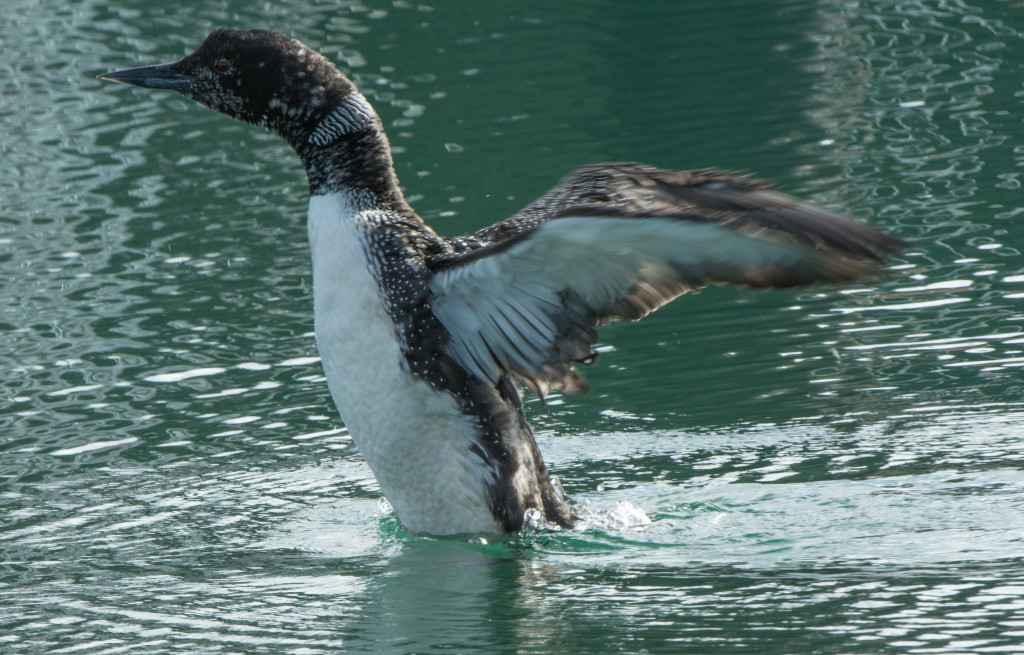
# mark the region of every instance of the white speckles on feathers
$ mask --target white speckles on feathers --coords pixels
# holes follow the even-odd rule
[[[313,257],[313,271],[316,338],[331,393],[355,443],[373,471],[387,497],[409,530],[437,534],[503,531],[488,506],[488,484],[494,481],[494,471],[480,458],[468,452],[479,430],[478,420],[461,412],[452,394],[438,391],[406,369],[395,325],[388,313],[367,252],[367,219],[372,220],[374,211],[363,209],[357,197],[334,193],[311,197],[308,228]]]

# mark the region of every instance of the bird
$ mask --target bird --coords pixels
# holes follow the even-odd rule
[[[304,166],[310,193],[307,226],[312,261],[314,334],[329,390],[347,430],[404,528],[414,534],[442,536],[514,533],[537,520],[553,529],[570,529],[579,519],[545,465],[523,407],[523,393],[584,393],[589,385],[576,367],[595,363],[599,327],[612,321],[636,321],[679,296],[715,283],[779,289],[818,282],[846,282],[880,273],[905,242],[869,226],[805,203],[745,174],[715,168],[669,170],[632,162],[590,164],[571,172],[545,194],[509,218],[460,237],[441,237],[418,216],[403,196],[381,119],[355,85],[326,57],[300,41],[273,31],[219,28],[210,33],[196,50],[177,61],[102,74],[100,79],[148,88],[171,90],[234,119],[269,129],[288,142]]]

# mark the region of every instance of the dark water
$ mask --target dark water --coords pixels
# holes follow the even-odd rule
[[[1024,7],[1015,2],[828,2],[474,3],[35,2],[7,0],[0,23],[0,408],[0,653],[646,652],[971,653],[1024,651],[1024,230],[1021,200]],[[533,404],[532,416],[549,463],[590,520],[578,533],[534,533],[504,545],[409,537],[398,527],[330,404],[313,343],[303,173],[286,147],[274,138],[171,96],[100,83],[99,72],[175,59],[220,25],[273,28],[301,37],[350,71],[382,115],[397,153],[398,174],[417,209],[443,234],[461,233],[509,215],[583,162],[626,159],[679,168],[711,165],[757,171],[790,191],[884,227],[915,244],[889,278],[856,286],[767,294],[717,288],[683,299],[638,325],[608,326],[589,397],[554,398],[550,417]]]

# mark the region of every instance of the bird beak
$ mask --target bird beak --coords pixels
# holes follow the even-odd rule
[[[169,89],[184,92],[193,81],[192,77],[171,70],[177,62],[173,63],[141,67],[107,73],[99,76],[100,79],[148,88]]]

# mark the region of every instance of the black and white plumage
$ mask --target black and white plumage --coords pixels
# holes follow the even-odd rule
[[[306,168],[311,194],[308,227],[313,261],[315,333],[330,390],[351,435],[404,524],[412,531],[439,534],[518,530],[530,508],[540,510],[549,522],[568,527],[576,519],[553,486],[523,412],[518,385],[525,384],[541,395],[553,388],[584,392],[588,386],[573,366],[595,360],[596,327],[611,321],[638,319],[682,294],[715,282],[777,288],[821,281],[845,281],[876,272],[885,254],[901,248],[901,241],[776,192],[744,176],[716,170],[667,171],[632,163],[597,164],[579,169],[513,217],[469,235],[446,239],[435,234],[405,202],[393,170],[390,149],[377,115],[356,88],[328,60],[298,41],[267,31],[217,30],[193,53],[174,63],[109,73],[102,78],[146,87],[171,89],[234,118],[271,129],[291,143]]]

